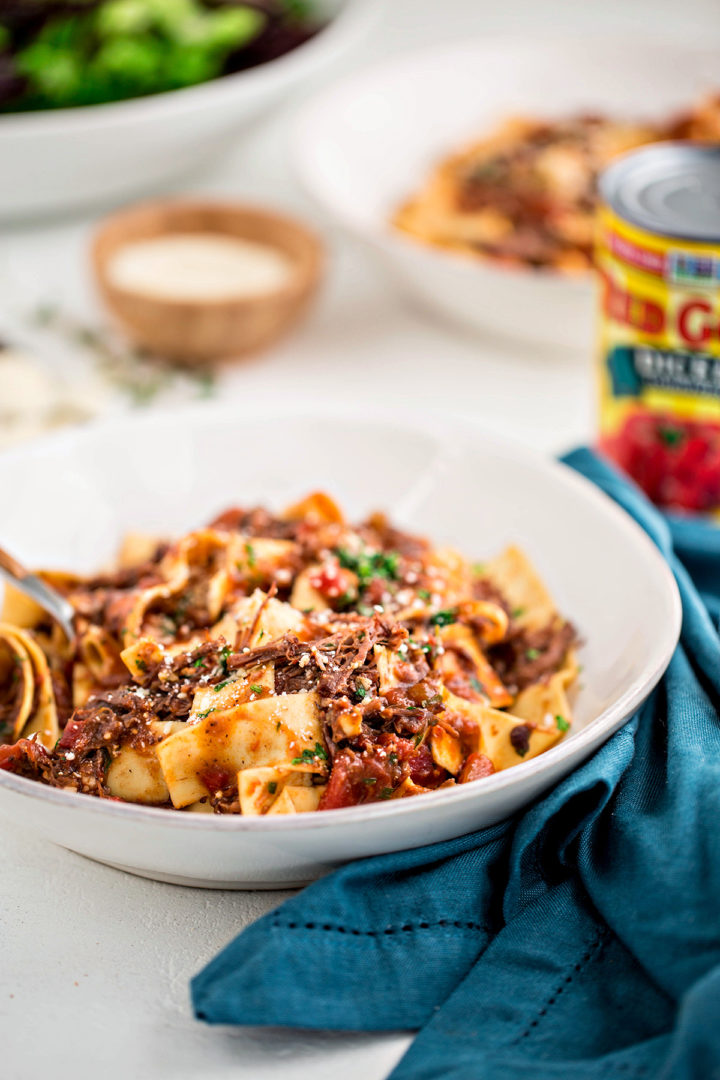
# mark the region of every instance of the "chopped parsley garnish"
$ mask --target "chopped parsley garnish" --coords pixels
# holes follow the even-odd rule
[[[356,573],[360,590],[364,590],[375,577],[394,582],[399,577],[398,568],[400,556],[397,552],[361,552],[356,554],[340,547],[334,551],[342,567]]]
[[[379,792],[378,797],[380,799],[389,799],[393,793],[393,789],[389,787],[385,787]]]
[[[265,634],[265,630],[261,629],[259,634],[258,637],[258,643],[261,641]]]
[[[212,713],[216,711],[215,708],[210,708],[206,710],[197,714],[197,718],[201,720],[204,719]]]
[[[429,705],[442,703],[443,698],[441,693],[435,693],[423,702],[423,707],[427,707]]]
[[[277,782],[271,780],[268,784],[268,790],[270,794],[275,794],[277,790]]]
[[[455,622],[457,618],[456,612],[449,609],[445,609],[437,612],[432,615],[429,620],[431,624],[437,627],[443,627],[451,624]]]
[[[366,688],[361,685],[356,685],[354,689],[354,694],[357,701],[361,701],[365,699],[367,692]]]
[[[560,715],[556,715],[555,718],[556,727],[560,732],[564,733],[568,731],[570,727],[569,721]]]
[[[200,657],[193,661],[192,666],[195,668],[201,668],[205,666],[205,657]]]
[[[262,694],[265,688],[261,685],[257,684],[251,684],[250,689],[252,693],[258,694]]]
[[[228,673],[228,660],[231,654],[231,650],[229,646],[225,646],[221,651],[219,656],[222,672],[225,677]]]
[[[516,607],[512,612],[512,618],[520,618],[525,612],[525,607]]]
[[[396,764],[398,761],[398,757],[397,753],[393,752],[391,752],[388,757],[388,760],[390,764]]]
[[[296,758],[292,759],[291,764],[295,765],[302,764],[314,764],[316,759],[321,759],[326,761],[328,757],[327,753],[324,748],[320,744],[316,742],[314,750],[308,749],[303,750],[301,756]]]
[[[256,566],[257,561],[254,547],[250,542],[246,542],[244,546],[245,553],[247,557],[248,566],[252,569]]]
[[[525,656],[529,661],[533,661],[537,659],[540,655],[540,651],[535,648],[530,648],[525,651]]]
[[[135,664],[136,668],[142,672],[147,672],[148,669],[145,661],[141,659],[136,659]]]
[[[226,680],[216,685],[212,688],[214,692],[218,692],[225,688],[229,684],[230,680]]]
[[[408,644],[411,649],[420,649],[420,651],[425,653],[425,656],[429,656],[433,649],[429,642],[416,642],[415,637],[408,637]]]
[[[477,576],[481,576],[485,573],[486,567],[484,563],[479,562],[475,562],[472,566],[473,573]]]
[[[417,595],[422,599],[426,600],[430,600],[431,596],[430,590],[423,588],[417,590]]]
[[[470,684],[472,689],[479,693],[483,693],[484,689],[478,678],[474,676],[470,678]]]
[[[377,782],[376,778],[372,777],[365,777],[367,778],[363,778],[362,782],[367,785],[373,785]]]

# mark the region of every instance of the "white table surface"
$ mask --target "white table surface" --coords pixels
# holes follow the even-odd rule
[[[100,866],[20,831],[4,832],[0,844],[0,1074],[4,1080],[101,1077],[105,1080],[262,1080],[336,1077],[381,1080],[408,1045],[408,1035],[317,1034],[255,1029],[209,1029],[194,1021],[189,1011],[187,980],[244,926],[282,900],[288,894],[213,892],[154,883]],[[276,386],[282,395],[309,394],[331,406],[332,399],[353,400],[359,409],[379,398],[470,414],[490,429],[507,432],[543,452],[555,452],[591,435],[593,419],[591,352],[542,356],[510,344],[465,336],[405,307],[388,280],[362,250],[334,233],[293,183],[285,143],[293,107],[289,106],[244,135],[225,160],[177,189],[259,199],[307,215],[324,232],[332,252],[331,272],[320,303],[303,329],[275,351],[224,376],[219,392],[243,399]],[[719,0],[607,0],[574,5],[566,0],[503,0],[386,0],[386,23],[342,66],[345,71],[392,51],[476,33],[504,31],[659,33],[697,42],[720,41]],[[85,251],[91,219],[0,232],[0,280],[14,274],[35,300],[57,299],[81,315],[93,316],[95,302],[86,278]]]

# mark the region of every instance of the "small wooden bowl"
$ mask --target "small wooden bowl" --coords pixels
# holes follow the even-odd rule
[[[188,364],[206,362],[240,356],[263,349],[285,334],[304,312],[317,289],[322,274],[324,255],[321,241],[301,224],[273,212],[231,202],[181,201],[143,203],[107,217],[94,234],[91,255],[96,282],[105,304],[129,337],[139,345],[161,357]],[[289,256],[294,270],[291,280],[279,289],[258,296],[201,300],[173,299],[149,295],[117,286],[108,276],[108,262],[116,250],[128,243],[167,234],[192,232],[221,234],[272,246]]]

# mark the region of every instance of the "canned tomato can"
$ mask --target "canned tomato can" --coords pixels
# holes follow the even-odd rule
[[[596,256],[599,285],[598,371],[600,384],[600,445],[659,505],[686,511],[720,513],[720,147],[686,143],[663,143],[636,150],[615,161],[601,176]]]

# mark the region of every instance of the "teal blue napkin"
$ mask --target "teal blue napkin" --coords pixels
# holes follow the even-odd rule
[[[196,1016],[210,1023],[372,1031],[422,1029],[391,1077],[395,1080],[599,1080],[606,1077],[718,1080],[720,1073],[720,642],[720,531],[705,523],[663,517],[611,467],[583,448],[564,459],[623,506],[651,536],[673,568],[684,602],[682,638],[663,681],[642,709],[584,765],[523,814],[507,822],[449,842],[355,862],[317,882],[244,931],[191,982]]]

